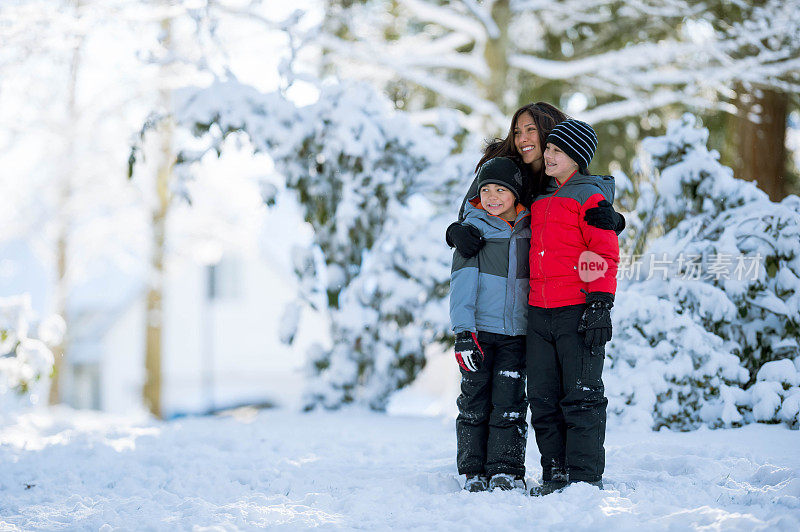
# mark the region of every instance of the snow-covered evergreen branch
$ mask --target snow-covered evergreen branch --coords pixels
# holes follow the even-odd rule
[[[178,123],[206,142],[206,149],[185,153],[180,157],[183,179],[190,178],[191,164],[209,151],[221,151],[225,137],[235,131],[246,134],[256,151],[268,154],[302,206],[304,218],[314,229],[312,249],[294,251],[294,262],[302,292],[298,300],[315,303],[329,313],[332,348],[313,347],[309,354],[312,377],[307,396],[307,406],[334,407],[354,401],[382,410],[391,392],[411,382],[424,364],[426,346],[447,340],[449,326],[446,301],[450,254],[440,237],[458,205],[463,177],[468,175],[476,157],[454,156],[454,140],[410,121],[404,114],[393,111],[389,102],[364,84],[325,85],[317,103],[299,108],[279,93],[265,94],[234,81],[218,81],[205,89],[185,89],[176,94],[175,116]],[[299,320],[296,311],[285,316],[281,337],[289,341]]]
[[[618,294],[614,318],[616,334],[609,348],[610,368],[608,382],[612,408],[619,416],[651,420],[653,425],[685,429],[704,423],[714,427],[758,421],[800,423],[798,404],[800,400],[800,359],[798,339],[800,328],[800,197],[789,196],[779,203],[772,202],[754,183],[735,179],[731,170],[718,163],[719,154],[707,148],[708,130],[698,126],[694,117],[689,114],[669,125],[665,136],[645,139],[639,166],[643,171],[644,182],[631,224],[651,237],[637,271],[629,264],[630,280]],[[655,261],[670,265],[667,280],[643,270]]]

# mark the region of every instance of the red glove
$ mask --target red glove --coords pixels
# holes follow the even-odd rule
[[[468,372],[474,372],[479,370],[484,360],[484,353],[478,342],[476,334],[469,331],[465,331],[456,334],[455,347],[455,358],[462,369]]]

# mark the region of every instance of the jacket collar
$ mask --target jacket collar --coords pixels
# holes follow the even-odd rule
[[[562,188],[584,184],[592,184],[599,187],[601,191],[608,201],[613,203],[615,194],[614,177],[606,175],[588,175],[576,172],[561,185],[552,176],[542,195],[553,195]]]
[[[515,227],[518,225],[521,220],[530,215],[530,210],[524,207],[521,203],[517,203],[516,208],[516,212],[517,214],[513,224],[510,222],[498,216],[490,214],[482,205],[479,197],[476,197],[469,201],[469,202],[486,221],[497,227],[502,227],[505,225]]]

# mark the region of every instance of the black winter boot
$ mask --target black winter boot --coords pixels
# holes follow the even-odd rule
[[[492,491],[496,489],[503,491],[509,491],[517,489],[524,491],[526,490],[526,485],[524,479],[520,476],[516,476],[509,474],[501,473],[492,476],[489,482],[489,490]]]
[[[550,479],[543,479],[542,484],[531,489],[530,496],[544,496],[555,492],[559,492],[562,490],[569,484],[568,475],[563,464],[555,460],[552,460],[550,465],[549,474]],[[547,476],[546,471],[544,476]]]
[[[565,481],[551,480],[543,481],[540,486],[536,486],[531,489],[530,495],[536,497],[548,495],[557,492],[561,492],[569,483]]]
[[[476,492],[487,491],[489,484],[489,480],[487,476],[483,474],[468,474],[465,481],[464,490],[471,492]]]

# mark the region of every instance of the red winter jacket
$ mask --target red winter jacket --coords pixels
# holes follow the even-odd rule
[[[586,303],[586,294],[581,291],[615,293],[619,251],[618,237],[614,231],[601,229],[589,225],[584,221],[585,210],[595,207],[604,199],[614,203],[614,182],[611,176],[587,176],[576,172],[560,186],[553,178],[543,194],[536,197],[531,207],[530,281],[529,305],[539,307],[549,308]]]

